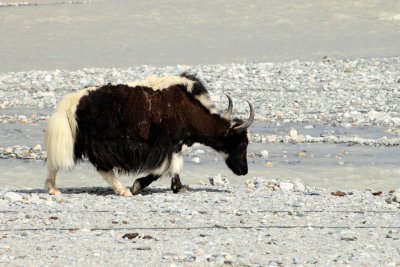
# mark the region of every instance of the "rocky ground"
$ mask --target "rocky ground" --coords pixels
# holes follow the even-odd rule
[[[7,266],[105,266],[117,264],[124,266],[283,266],[298,265],[339,266],[343,265],[362,266],[400,266],[400,234],[399,219],[400,191],[381,192],[324,190],[310,187],[299,181],[290,182],[255,178],[247,181],[247,185],[233,186],[220,181],[214,185],[194,186],[184,193],[174,194],[167,188],[152,188],[133,198],[125,198],[114,196],[111,190],[104,188],[64,188],[62,197],[54,197],[36,189],[23,189],[1,188],[0,195],[1,228],[0,233],[0,264]]]
[[[400,58],[341,60],[326,57],[318,62],[300,62],[157,67],[145,66],[123,69],[84,69],[76,71],[61,70],[0,73],[0,262],[2,266],[108,266],[112,264],[139,266],[199,266],[246,266],[331,265],[400,266],[400,214],[399,210],[400,194],[399,146],[400,142]],[[88,183],[61,187],[62,197],[49,196],[41,190],[44,178],[43,160],[47,157],[43,147],[43,132],[46,122],[58,100],[67,93],[88,86],[109,83],[123,83],[155,75],[177,74],[183,71],[197,73],[206,83],[213,100],[222,112],[228,104],[223,92],[230,94],[234,101],[234,114],[244,118],[248,116],[247,100],[253,103],[256,114],[256,122],[250,130],[249,162],[250,174],[241,181],[223,173],[226,168],[216,154],[204,147],[196,147],[185,155],[186,175],[193,178],[183,180],[191,185],[189,191],[173,195],[165,184],[155,184],[142,194],[131,198],[116,197],[109,188]],[[358,185],[367,179],[380,181],[380,189],[364,189]],[[316,184],[307,185],[304,181],[295,179],[301,171],[305,177],[314,176]],[[349,168],[361,176],[359,181],[345,175]],[[346,180],[346,188],[331,185],[340,179]],[[35,179],[31,190],[26,185],[31,179]],[[211,173],[212,180],[204,179],[205,172]],[[316,188],[325,178],[324,189]]]

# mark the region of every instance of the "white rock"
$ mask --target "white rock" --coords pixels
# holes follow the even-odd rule
[[[304,126],[304,129],[312,129],[315,127],[312,125],[308,125]]]
[[[304,184],[300,181],[298,180],[294,180],[293,183],[295,192],[296,191],[304,192],[306,188]]]
[[[290,139],[295,140],[299,139],[298,138],[298,133],[296,129],[291,129],[289,133]]]
[[[4,195],[4,199],[8,200],[10,202],[15,202],[20,201],[22,200],[22,196],[20,194],[13,192],[8,192]]]
[[[191,162],[196,163],[200,163],[200,158],[199,157],[195,157],[191,159]]]
[[[45,82],[51,82],[52,80],[52,76],[49,74],[48,73],[44,79]]]
[[[276,142],[277,140],[277,136],[275,135],[268,135],[267,137],[266,135],[266,140],[269,142]]]
[[[274,115],[275,118],[277,119],[281,119],[283,116],[283,112],[279,111],[276,111]]]
[[[223,186],[225,187],[229,185],[229,180],[226,178],[221,176],[223,175],[219,174],[217,175],[213,178],[212,179],[214,185],[217,186]],[[211,183],[211,178],[210,181]]]
[[[41,145],[40,144],[36,145],[33,149],[35,151],[41,151],[42,149]]]
[[[261,156],[264,158],[268,158],[269,153],[268,152],[267,150],[263,150],[262,152],[261,150]]]
[[[377,111],[373,110],[369,111],[367,115],[370,122],[371,122],[381,119],[384,115],[381,113]]]
[[[201,149],[196,149],[198,150],[195,150],[193,154],[196,155],[204,155],[205,153],[205,151]]]
[[[28,200],[30,203],[35,204],[41,203],[43,201],[36,195],[32,195]]]
[[[18,121],[19,120],[23,122],[26,122],[27,121],[27,117],[24,115],[19,115],[18,117]]]
[[[286,182],[282,182],[282,180],[279,184],[280,189],[284,191],[290,191],[294,189],[294,185],[292,183]]]

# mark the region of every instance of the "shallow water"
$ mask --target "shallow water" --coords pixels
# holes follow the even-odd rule
[[[375,190],[385,190],[399,188],[400,168],[396,162],[389,160],[382,162],[374,162],[370,154],[370,163],[366,164],[360,162],[369,156],[357,159],[358,155],[349,156],[343,165],[335,165],[335,159],[307,160],[298,160],[292,155],[287,161],[278,159],[279,153],[267,161],[274,163],[272,167],[265,166],[266,160],[262,159],[249,159],[249,173],[245,176],[237,176],[232,173],[221,159],[214,161],[219,156],[203,156],[199,164],[191,162],[189,157],[185,157],[184,167],[181,173],[181,179],[183,183],[195,184],[204,183],[208,184],[208,178],[220,174],[225,175],[232,184],[244,184],[246,180],[257,176],[261,176],[270,179],[292,180],[298,178],[315,187],[344,189],[358,189],[371,188]],[[43,161],[27,161],[11,159],[7,160],[0,160],[0,171],[1,175],[0,186],[4,187],[35,188],[42,188],[46,177],[46,169]],[[57,185],[63,187],[108,186],[95,171],[93,166],[87,163],[78,164],[71,172],[62,171],[58,174]],[[125,176],[120,178],[127,186],[131,186],[134,178]],[[152,184],[153,186],[168,185],[170,181],[166,179],[162,179]],[[271,149],[269,153],[275,153]]]
[[[400,2],[395,0],[375,1],[371,0],[353,1],[313,1],[309,0],[291,1],[264,1],[260,0],[244,1],[234,0],[200,1],[190,0],[183,3],[177,0],[131,1],[127,0],[109,1],[97,0],[58,4],[63,1],[47,0],[27,1],[40,4],[32,6],[10,7],[0,7],[0,72],[48,69],[78,69],[86,67],[127,67],[145,64],[151,65],[206,64],[248,62],[278,62],[298,59],[303,60],[318,60],[327,55],[339,58],[354,58],[398,56],[400,39]],[[17,1],[1,1],[11,3]]]
[[[349,146],[338,144],[286,144],[282,143],[268,144],[252,143],[249,147],[249,152],[259,152],[263,150],[268,150],[269,158],[253,157],[248,158],[249,172],[247,176],[236,176],[228,168],[218,154],[204,147],[198,147],[206,151],[206,155],[199,155],[200,163],[191,163],[191,157],[185,155],[185,162],[181,177],[183,182],[193,184],[201,182],[208,183],[208,178],[220,174],[224,175],[234,184],[243,184],[246,180],[256,176],[260,176],[268,178],[292,180],[298,178],[313,186],[325,188],[357,189],[370,188],[382,190],[398,188],[400,179],[400,167],[398,163],[398,147]],[[7,159],[9,160],[0,160],[0,186],[27,187],[42,187],[46,174],[46,169],[43,161],[35,161]],[[89,163],[83,163],[77,165],[72,172],[60,172],[57,182],[61,187],[86,186],[107,186]],[[132,185],[133,177],[121,177],[126,185]],[[169,184],[168,179],[162,179],[154,184]],[[41,143],[35,137],[32,144]]]

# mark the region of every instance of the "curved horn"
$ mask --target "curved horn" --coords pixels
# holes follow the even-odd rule
[[[249,105],[250,111],[250,115],[248,120],[242,124],[234,128],[235,131],[239,133],[245,130],[250,127],[254,120],[254,111],[252,106],[250,102],[248,100],[247,102]]]
[[[224,118],[230,121],[230,120],[232,113],[233,103],[231,98],[228,94],[224,93],[228,99],[229,103],[227,111],[225,111],[225,113],[223,115]]]

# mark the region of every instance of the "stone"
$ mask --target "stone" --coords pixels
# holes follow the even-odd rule
[[[290,191],[294,189],[294,185],[293,184],[289,182],[285,182],[281,181],[279,184],[279,188],[284,191]]]
[[[4,199],[8,200],[10,202],[17,202],[22,200],[22,196],[20,194],[13,192],[8,192],[4,195]]]
[[[200,163],[200,158],[199,157],[195,157],[191,159],[191,162],[196,163]]]
[[[273,167],[273,163],[272,162],[268,162],[264,165],[268,168],[272,168]]]
[[[297,140],[299,136],[298,137],[298,133],[296,129],[291,129],[289,133],[290,139],[294,141],[295,141]]]
[[[296,191],[304,192],[306,190],[306,186],[300,181],[298,180],[294,180],[293,183],[295,192]]]
[[[388,197],[390,198],[386,198],[385,201],[386,203],[391,204],[392,202],[392,197]]]
[[[27,117],[24,115],[19,115],[18,118],[18,120],[24,123],[28,122],[27,121]]]
[[[283,115],[283,112],[279,111],[276,111],[274,115],[275,118],[278,119],[282,119]]]
[[[44,79],[45,82],[51,82],[52,80],[52,76],[49,74],[47,74]]]
[[[349,230],[345,230],[347,231],[342,231],[340,234],[340,240],[347,241],[354,241],[358,239],[356,236],[356,233],[353,232]]]
[[[277,136],[275,135],[270,135],[266,136],[266,141],[270,143],[273,143],[277,141]]]
[[[204,155],[205,153],[205,151],[201,149],[197,149],[194,153],[196,155]]]
[[[212,178],[212,185],[218,186],[222,186],[225,187],[229,185],[229,181],[226,177],[222,177],[222,176],[223,175],[220,174],[216,175],[216,176]],[[210,182],[211,184],[211,180],[210,178]]]
[[[263,150],[262,152],[261,150],[261,156],[264,158],[268,158],[269,153],[268,152],[267,150]]]

